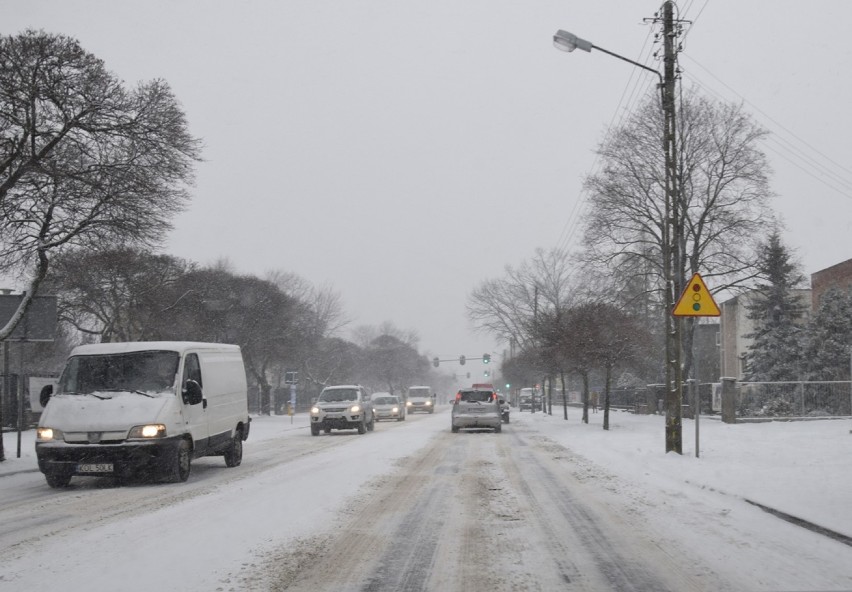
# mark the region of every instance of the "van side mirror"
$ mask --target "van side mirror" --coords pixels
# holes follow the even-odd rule
[[[201,387],[198,382],[191,379],[186,381],[186,383],[183,392],[183,396],[184,402],[190,405],[195,405],[201,403],[203,399],[203,395]]]
[[[40,405],[44,408],[47,404],[53,392],[53,385],[49,384],[43,387],[40,392],[39,399]]]

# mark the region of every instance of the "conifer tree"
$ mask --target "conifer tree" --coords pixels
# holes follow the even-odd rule
[[[782,242],[776,229],[770,235],[767,242],[760,247],[758,265],[759,273],[764,282],[758,285],[747,305],[747,317],[755,323],[753,332],[744,336],[753,340],[746,353],[746,381],[780,381],[801,379],[803,370],[801,365],[803,333],[801,321],[807,309],[806,305],[800,300],[795,290],[803,283],[804,278],[786,246]]]
[[[811,380],[850,380],[850,345],[852,345],[852,297],[836,288],[831,288],[822,295],[819,307],[808,326],[804,355],[807,378]]]

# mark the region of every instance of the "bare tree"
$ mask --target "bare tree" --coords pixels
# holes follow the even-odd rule
[[[0,332],[0,340],[8,336],[22,316],[47,273],[52,255],[74,246],[95,250],[117,244],[156,245],[171,227],[171,219],[188,201],[187,185],[193,180],[193,163],[199,159],[200,142],[189,134],[185,116],[167,84],[159,79],[127,90],[118,78],[106,70],[101,60],[83,50],[75,39],[30,30],[16,36],[0,37],[0,271],[18,274],[28,285],[18,311]]]
[[[129,247],[110,250],[92,251],[77,249],[65,252],[54,258],[52,266],[43,286],[60,296],[58,303],[58,320],[69,325],[76,331],[97,337],[100,342],[156,340],[164,330],[162,320],[168,318],[168,312],[187,296],[186,292],[176,292],[180,278],[194,268],[191,263],[166,255],[160,255]]]
[[[498,279],[486,280],[468,296],[467,316],[477,328],[488,332],[522,350],[535,347],[537,314],[559,308],[571,301],[574,296],[571,261],[566,251],[559,249],[547,251],[538,248],[532,260],[523,262],[517,269],[507,266],[505,276]]]
[[[715,102],[690,92],[681,101],[678,144],[678,170],[680,194],[675,204],[681,226],[676,232],[682,239],[673,271],[674,291],[679,294],[689,276],[699,271],[715,292],[747,283],[755,276],[757,245],[774,219],[768,204],[771,194],[768,181],[769,165],[758,144],[767,134],[738,106]],[[654,295],[656,302],[662,303],[666,235],[665,181],[662,136],[662,116],[655,100],[649,100],[628,119],[625,124],[608,135],[597,150],[604,165],[586,180],[591,206],[585,222],[583,260],[603,274],[618,280],[609,284],[615,291],[628,287],[637,297],[637,287]],[[684,352],[691,352],[692,326],[684,332]]]

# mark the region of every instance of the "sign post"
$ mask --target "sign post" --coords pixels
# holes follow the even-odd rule
[[[721,315],[721,311],[711,295],[699,273],[694,273],[677,302],[672,312],[673,316],[678,317],[677,322],[680,322],[680,317],[717,317]],[[700,406],[700,383],[696,370],[695,375],[694,409],[695,429],[695,456],[699,458],[699,428]],[[694,337],[692,341],[693,353],[693,369],[697,368],[695,353],[695,342]]]

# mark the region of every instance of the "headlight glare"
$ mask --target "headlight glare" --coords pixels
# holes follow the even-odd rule
[[[136,426],[131,429],[128,436],[129,439],[144,439],[161,438],[166,436],[166,427],[162,424],[148,424],[146,425]]]
[[[319,407],[315,406],[313,407],[312,407],[310,412],[311,412],[312,415],[318,415],[320,411]]]
[[[37,440],[42,442],[59,441],[63,440],[64,436],[60,430],[48,427],[38,427],[37,430]]]
[[[361,411],[361,407],[360,406],[356,404],[351,407],[350,410],[351,413],[358,413]]]

